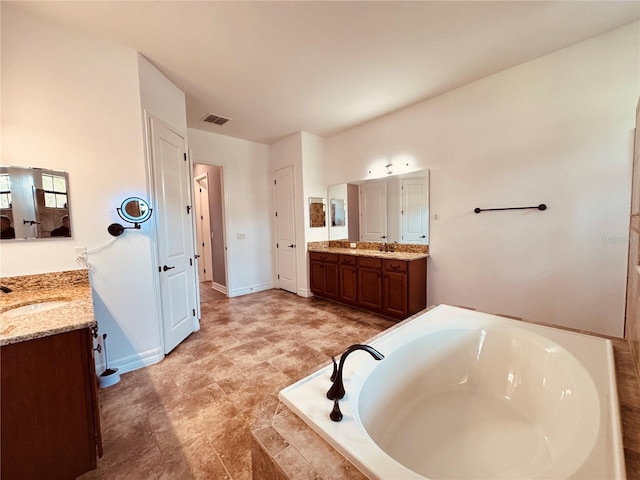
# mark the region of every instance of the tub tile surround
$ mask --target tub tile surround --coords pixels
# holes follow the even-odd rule
[[[12,292],[0,294],[0,313],[29,304],[57,301],[69,301],[66,305],[39,313],[32,313],[21,315],[11,318],[3,318],[0,322],[0,346],[70,331],[95,325],[88,270],[73,270],[67,271],[23,276],[5,277],[0,277],[0,285],[10,288]]]

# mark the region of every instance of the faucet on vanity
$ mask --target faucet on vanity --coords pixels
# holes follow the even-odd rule
[[[335,358],[332,357],[333,365],[333,371],[331,376],[331,380],[333,383],[327,394],[327,398],[334,401],[334,406],[330,416],[331,420],[336,421],[336,422],[342,420],[343,416],[339,408],[339,399],[344,398],[345,392],[343,381],[343,369],[346,358],[348,355],[357,350],[363,350],[368,352],[377,361],[384,359],[384,355],[383,355],[371,346],[362,344],[354,344],[347,348],[341,356],[339,364],[336,364]]]
[[[395,249],[398,244],[397,240],[390,244],[386,241],[384,242],[386,243],[381,243],[379,249],[380,252],[395,252]]]
[[[1,291],[6,294],[7,294],[13,291],[9,288],[5,286],[0,286],[0,291]]]

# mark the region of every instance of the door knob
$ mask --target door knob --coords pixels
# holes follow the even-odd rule
[[[168,267],[170,266],[165,265],[161,268],[166,272],[168,270],[175,268],[174,266]]]
[[[291,244],[287,246],[290,248],[295,248],[295,244]]]

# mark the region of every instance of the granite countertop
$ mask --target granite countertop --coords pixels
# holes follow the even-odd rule
[[[5,277],[0,279],[1,284],[12,289],[11,293],[0,293],[0,346],[2,346],[70,331],[95,325],[91,292],[87,271],[73,271],[16,277]],[[65,305],[41,312],[27,313],[10,318],[3,317],[1,313],[26,305],[53,301],[69,301]]]
[[[370,257],[379,258],[401,260],[409,261],[429,257],[428,253],[410,252],[383,252],[371,249],[350,248],[330,247],[311,247],[307,250],[311,252],[328,253]]]

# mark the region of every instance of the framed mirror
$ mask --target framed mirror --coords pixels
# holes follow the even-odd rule
[[[0,221],[1,225],[0,236],[1,241],[10,240],[41,239],[67,237],[72,237],[71,218],[69,203],[69,182],[67,173],[63,171],[31,167],[0,166]]]
[[[345,225],[334,224],[332,215],[329,227],[329,240],[347,240],[351,242],[395,242],[407,244],[429,244],[429,169],[414,172],[395,175],[390,174],[382,178],[353,181],[328,187],[328,198],[333,199],[345,199]],[[332,214],[334,206],[330,204]]]
[[[325,199],[320,197],[309,197],[309,209],[310,227],[326,227],[326,222]]]

